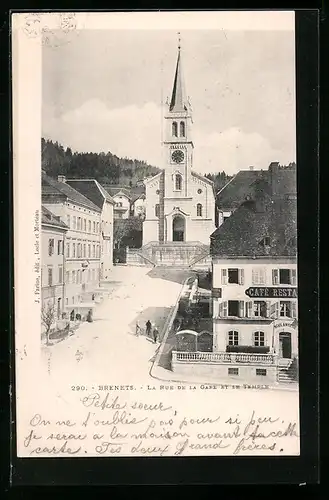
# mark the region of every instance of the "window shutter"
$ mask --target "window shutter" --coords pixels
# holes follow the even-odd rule
[[[222,275],[221,273],[222,280],[222,284],[224,284],[222,285],[227,284],[227,269],[222,269]]]
[[[267,318],[270,317],[270,308],[271,304],[270,301],[266,301],[266,316]]]
[[[290,281],[291,285],[296,285],[297,281],[297,276],[296,269],[291,269],[290,272]]]
[[[239,317],[244,317],[244,301],[239,301]]]
[[[216,318],[220,316],[220,308],[221,304],[219,303],[218,299],[214,299],[213,302],[213,317]]]
[[[240,269],[238,270],[239,284],[242,285],[244,284],[244,269]]]
[[[279,303],[277,302],[270,304],[270,317],[274,319],[278,317],[279,307]]]
[[[246,315],[249,319],[250,318],[253,316],[253,301],[247,301],[246,304]]]
[[[229,302],[225,301],[221,304],[222,308],[222,314],[220,314],[224,317],[227,317],[228,315],[228,303]]]
[[[297,303],[295,302],[291,302],[291,312],[292,318],[296,318],[297,316]]]
[[[264,285],[266,284],[266,270],[265,268],[261,268],[259,272],[259,284]]]
[[[273,269],[272,272],[272,279],[273,285],[278,285],[279,283],[279,270],[277,269]]]

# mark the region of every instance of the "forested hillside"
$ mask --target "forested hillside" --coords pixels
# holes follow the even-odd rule
[[[57,142],[41,138],[42,154],[42,168],[49,176],[57,178],[58,175],[64,175],[70,178],[94,178],[103,184],[111,184],[123,186],[135,186],[137,181],[149,176],[154,175],[159,172],[158,168],[150,165],[143,161],[126,158],[120,158],[111,152],[103,153],[80,153],[74,152],[69,148],[64,149],[62,145]],[[231,178],[223,171],[216,174],[208,174],[205,176],[214,182],[216,192],[224,186]]]
[[[216,173],[218,174],[206,174],[206,177],[214,182],[215,190],[216,194],[233,176],[228,175],[223,171],[221,172]]]
[[[64,149],[63,146],[56,142],[42,138],[41,140],[42,152],[42,169],[49,175],[56,178],[59,175],[64,175],[71,178],[94,178],[101,183],[108,184],[116,184],[130,186],[134,186],[138,180],[142,180],[144,177],[156,174],[159,170],[158,168],[150,165],[143,161],[120,158],[110,152],[104,153],[73,153],[70,148]]]

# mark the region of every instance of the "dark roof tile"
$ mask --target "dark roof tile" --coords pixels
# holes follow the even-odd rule
[[[297,252],[296,243],[297,213],[296,200],[284,198],[274,198],[267,196],[259,200],[255,199],[244,202],[211,236],[211,254],[215,256],[229,257],[238,256],[247,256],[251,257],[256,256],[296,256]],[[263,246],[262,239],[267,236],[270,240],[270,246]],[[264,206],[260,209],[262,202]]]
[[[50,195],[54,196],[56,195],[60,196],[64,196],[72,202],[80,204],[90,209],[95,211],[100,212],[100,208],[97,206],[90,200],[82,194],[69,185],[64,182],[60,182],[42,173],[42,195]]]
[[[65,223],[61,221],[59,216],[57,216],[44,206],[42,206],[42,212],[41,223],[44,224],[48,224],[62,228],[67,230],[69,228],[68,227]]]

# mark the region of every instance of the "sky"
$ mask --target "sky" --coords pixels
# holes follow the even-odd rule
[[[139,159],[163,168],[161,150],[163,104],[171,94],[177,55],[177,32],[173,30],[144,30],[86,29],[77,31],[63,42],[44,45],[42,51],[42,136],[79,152],[110,152],[119,156]],[[296,160],[295,147],[295,68],[294,31],[243,31],[225,29],[201,30],[181,30],[182,61],[186,92],[191,101],[193,112],[194,170],[202,174],[223,171],[230,175],[250,167],[266,169],[272,160],[285,164]]]

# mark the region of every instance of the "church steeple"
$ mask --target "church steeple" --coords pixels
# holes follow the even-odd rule
[[[183,78],[181,56],[181,43],[179,37],[178,44],[178,54],[175,74],[173,86],[171,99],[169,107],[169,111],[175,113],[185,112],[188,110],[185,90]]]

